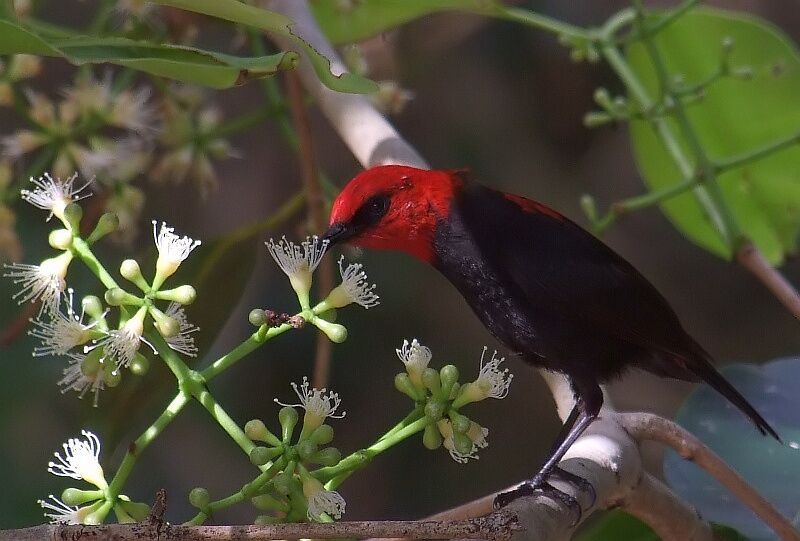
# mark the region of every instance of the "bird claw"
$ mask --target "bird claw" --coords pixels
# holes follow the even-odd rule
[[[560,490],[537,476],[530,481],[521,484],[513,489],[499,494],[495,497],[493,504],[494,509],[501,509],[519,498],[533,495],[539,493],[561,504],[572,512],[575,517],[572,526],[577,525],[582,516],[582,509],[578,501],[572,496]],[[585,492],[591,496],[591,505],[595,505],[596,493],[592,485],[583,478],[559,468],[555,468],[551,473],[553,478],[576,485],[581,491]]]

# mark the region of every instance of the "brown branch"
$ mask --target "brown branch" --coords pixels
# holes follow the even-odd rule
[[[323,232],[326,224],[325,207],[325,199],[320,184],[320,173],[315,154],[312,132],[304,98],[304,91],[298,75],[293,72],[288,72],[287,77],[288,94],[293,121],[299,140],[299,154],[302,177],[311,228],[317,235]],[[321,332],[317,332],[316,349],[312,382],[313,386],[321,389],[327,387],[332,353],[332,342]],[[317,290],[326,294],[333,288],[333,270],[331,257],[323,259],[315,275],[318,285]]]
[[[0,531],[0,541],[33,541],[67,539],[72,541],[98,539],[118,541],[139,540],[177,541],[246,540],[250,541],[313,538],[321,539],[344,538],[386,538],[401,537],[411,539],[450,539],[459,538],[482,539],[490,541],[505,541],[510,539],[518,527],[515,517],[508,513],[496,513],[488,517],[454,522],[424,521],[377,521],[291,524],[234,526],[195,526],[159,525],[148,521],[134,524],[118,524],[95,526],[67,525],[42,525],[24,529]]]
[[[697,438],[674,422],[653,414],[645,413],[620,413],[619,417],[622,424],[636,441],[649,440],[656,441],[672,448],[684,459],[692,461],[714,477],[744,504],[750,509],[784,541],[800,541],[800,534],[784,516],[717,455]]]
[[[796,318],[800,319],[800,294],[784,276],[767,261],[761,251],[751,242],[747,242],[740,247],[736,254],[736,259],[738,263],[750,272],[764,284],[767,288]]]

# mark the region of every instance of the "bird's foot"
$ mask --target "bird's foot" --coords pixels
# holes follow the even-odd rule
[[[523,483],[513,489],[501,493],[496,496],[493,504],[495,509],[501,509],[517,499],[539,493],[561,504],[572,512],[575,517],[572,526],[576,525],[580,521],[582,514],[582,509],[578,501],[572,496],[556,488],[538,475],[531,480]],[[550,474],[553,479],[562,481],[576,485],[581,491],[585,492],[591,496],[591,506],[596,501],[596,493],[592,485],[584,479],[563,469],[556,467]]]

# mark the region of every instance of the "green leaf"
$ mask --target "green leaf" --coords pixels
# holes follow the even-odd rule
[[[690,395],[680,409],[676,421],[703,441],[751,485],[797,525],[800,511],[800,443],[800,358],[786,358],[773,361],[761,366],[739,364],[725,366],[720,370],[725,376],[769,422],[782,438],[784,445],[760,434],[743,414],[707,385],[700,386]],[[750,540],[776,540],[776,534],[704,470],[668,450],[664,462],[664,475],[672,489],[680,496],[698,509],[707,519],[733,526]]]
[[[682,75],[688,85],[707,79],[721,64],[723,39],[732,37],[734,45],[730,57],[731,67],[752,66],[754,75],[751,80],[726,77],[710,84],[701,102],[687,105],[689,120],[711,160],[725,160],[800,133],[800,109],[797,98],[800,93],[800,56],[794,44],[776,28],[764,21],[753,17],[715,10],[695,9],[679,18],[655,37],[655,43],[665,59],[666,67],[671,75]],[[743,231],[762,251],[772,263],[781,264],[786,254],[795,252],[800,231],[800,146],[796,145],[761,160],[725,172],[718,177],[724,199]],[[731,259],[732,248],[712,225],[695,195],[688,192],[664,202],[662,208],[674,225],[689,239],[718,256]],[[679,183],[683,178],[647,121],[638,120],[631,123],[631,137],[639,169],[649,187],[654,190]],[[643,44],[634,42],[626,52],[631,67],[643,82],[650,95],[658,96],[660,91],[652,64]],[[683,136],[679,138],[680,146],[691,157],[690,148]],[[676,135],[681,133],[677,123],[670,119],[669,123]]]
[[[610,541],[614,540],[637,541],[659,541],[659,537],[654,533],[650,527],[638,519],[620,510],[614,510],[604,514],[603,518],[593,524],[586,529],[579,535],[575,537],[575,541]]]
[[[280,14],[245,4],[237,0],[152,0],[157,4],[173,7],[206,15],[255,28],[287,37],[305,51],[318,77],[326,86],[335,91],[353,93],[368,93],[376,91],[378,87],[374,82],[358,75],[346,72],[339,75],[332,74],[330,61],[300,36],[294,33],[292,20]]]
[[[343,7],[341,0],[317,0],[310,3],[313,12],[320,26],[331,41],[336,45],[361,41],[418,18],[437,12],[452,10],[473,11],[481,12],[490,10],[494,3],[483,0],[364,0],[352,2],[352,6]]]
[[[61,57],[75,65],[109,63],[127,67],[155,75],[215,88],[227,88],[254,78],[259,78],[274,74],[278,71],[295,68],[298,58],[297,53],[284,52],[269,56],[255,57],[240,57],[183,46],[155,44],[114,37],[108,38],[80,37],[63,38],[43,37],[7,20],[0,20],[0,54],[25,53],[44,56]]]

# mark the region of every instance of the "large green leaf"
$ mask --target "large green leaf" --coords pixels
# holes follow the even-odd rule
[[[283,15],[245,4],[237,0],[152,0],[157,4],[173,7],[202,14],[259,29],[266,32],[274,33],[287,37],[304,50],[308,57],[319,79],[328,87],[339,92],[358,93],[369,93],[377,90],[377,85],[372,81],[358,75],[346,72],[335,76],[331,71],[330,61],[316,50],[313,46],[293,31],[293,21]]]
[[[216,88],[227,88],[250,79],[271,75],[280,70],[295,68],[299,56],[293,52],[285,52],[269,56],[255,57],[240,57],[183,46],[155,44],[114,37],[108,38],[83,37],[63,38],[46,38],[7,20],[0,20],[0,54],[25,53],[44,56],[61,57],[76,65],[91,63],[109,63],[127,67],[155,75]]]
[[[413,20],[435,12],[451,10],[476,11],[488,11],[495,2],[484,0],[364,0],[352,2],[350,6],[343,7],[340,0],[317,0],[310,3],[315,17],[328,38],[335,44],[351,43],[363,40]]]
[[[595,522],[576,537],[574,541],[656,541],[660,539],[650,527],[638,519],[620,510],[615,510],[606,513],[599,521]],[[745,537],[734,529],[728,526],[717,524],[712,524],[713,537],[719,541],[748,541]]]
[[[730,57],[731,66],[752,66],[755,76],[750,80],[723,78],[708,86],[701,103],[688,106],[688,117],[711,160],[724,160],[789,137],[800,132],[800,56],[794,44],[776,28],[758,18],[719,11],[696,9],[682,16],[655,37],[655,42],[665,59],[666,67],[671,75],[682,75],[688,84],[704,80],[721,65],[722,40],[732,37],[734,45]],[[796,146],[718,176],[723,196],[744,233],[753,240],[771,262],[780,264],[786,254],[795,252],[800,228],[800,146]],[[664,202],[663,209],[675,226],[692,241],[718,255],[727,258],[732,256],[731,249],[708,219],[700,203],[693,193],[686,193]],[[631,135],[636,158],[645,181],[653,190],[679,183],[683,178],[649,124],[640,120],[631,122]],[[661,91],[650,58],[643,44],[635,42],[626,51],[628,60],[652,97]],[[691,156],[689,144],[680,136],[680,146]],[[673,132],[680,134],[677,123],[670,119]]]
[[[691,394],[677,415],[677,421],[717,453],[765,497],[797,525],[800,514],[800,426],[800,358],[788,358],[771,362],[761,367],[750,365],[731,365],[721,369],[724,375],[773,426],[785,443],[779,443],[758,433],[746,417],[711,388],[703,385]],[[673,490],[697,508],[707,519],[731,525],[751,539],[761,540],[776,539],[776,535],[771,530],[705,471],[670,451],[665,457],[664,474]]]

